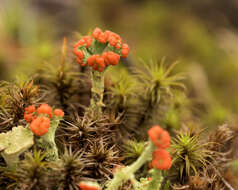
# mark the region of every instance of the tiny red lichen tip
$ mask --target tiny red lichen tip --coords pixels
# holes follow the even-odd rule
[[[54,111],[54,115],[57,116],[64,117],[64,113],[63,110],[59,109],[55,109]]]
[[[47,104],[42,104],[38,107],[37,112],[39,114],[47,114],[51,119],[52,115],[52,108]]]
[[[152,166],[157,169],[162,170],[166,170],[170,169],[170,168],[172,165],[172,160],[170,154],[165,149],[161,149],[159,148],[153,152],[153,155]]]
[[[156,125],[154,126],[150,129],[148,131],[148,135],[150,139],[154,144],[156,146],[159,148],[167,148],[171,145],[170,144],[171,139],[169,133],[161,128],[160,126]]]
[[[34,119],[30,125],[30,128],[35,135],[38,136],[42,136],[47,133],[50,126],[50,119],[47,117],[39,117],[35,119]]]

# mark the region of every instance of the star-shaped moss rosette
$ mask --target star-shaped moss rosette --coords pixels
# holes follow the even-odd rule
[[[88,110],[89,112],[93,112],[96,117],[100,117],[102,110],[100,109],[104,106],[103,102],[104,82],[104,78],[103,71],[110,65],[116,66],[119,62],[121,57],[126,58],[128,55],[130,50],[128,44],[124,43],[120,36],[117,34],[108,30],[103,32],[100,28],[95,28],[93,32],[92,31],[92,36],[85,36],[80,39],[74,46],[74,50],[73,51],[76,57],[77,62],[82,66],[87,66],[92,67],[91,73],[92,85],[91,93],[92,91],[92,97],[90,102],[90,106]]]
[[[36,138],[37,146],[38,146],[46,151],[46,159],[49,161],[58,159],[58,151],[57,147],[55,143],[55,133],[58,126],[60,122],[60,120],[62,120],[64,116],[64,112],[60,109],[54,109],[53,111],[52,107],[47,104],[42,104],[36,109],[34,105],[28,106],[25,110],[24,119],[29,123],[29,127],[35,136],[39,137],[40,138]]]
[[[8,167],[15,167],[19,160],[19,158],[20,154],[21,154],[30,148],[34,143],[33,138],[33,134],[29,129],[22,127],[24,126],[19,126],[17,127],[12,127],[14,128],[10,131],[6,133],[1,133],[0,136],[0,150],[1,154],[5,161]]]

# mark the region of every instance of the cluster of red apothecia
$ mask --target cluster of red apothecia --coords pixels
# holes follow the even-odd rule
[[[37,136],[41,136],[47,133],[50,127],[50,118],[51,120],[52,116],[57,117],[64,117],[64,112],[60,109],[54,109],[54,110],[47,104],[42,104],[36,109],[37,108],[33,105],[29,106],[25,108],[24,118],[28,124],[29,122],[30,124],[30,128],[33,133]]]
[[[78,63],[82,66],[86,66],[86,65],[90,66],[95,70],[102,72],[107,66],[112,65],[116,65],[119,63],[120,57],[126,58],[128,55],[130,50],[128,45],[122,41],[121,37],[117,34],[108,30],[104,31],[104,32],[99,28],[95,28],[92,34],[92,38],[91,36],[85,36],[80,39],[74,46],[74,51],[73,51],[76,57]]]
[[[150,139],[156,147],[156,149],[153,153],[152,167],[162,170],[166,170],[170,169],[171,165],[172,165],[172,161],[171,157],[169,153],[166,149],[167,148],[171,145],[170,144],[171,139],[169,133],[161,128],[160,126],[156,125],[149,129],[148,131],[148,135]]]
[[[86,182],[80,182],[78,186],[79,186],[81,190],[100,190],[101,188],[97,185],[92,183]]]

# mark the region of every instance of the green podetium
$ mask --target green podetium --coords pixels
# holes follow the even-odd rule
[[[58,150],[55,141],[55,133],[58,126],[60,122],[61,119],[62,121],[62,117],[55,117],[51,122],[49,130],[46,134],[42,136],[38,139],[37,140],[37,146],[38,146],[43,149],[44,149],[46,156],[46,160],[49,161],[53,161],[58,159]]]
[[[15,167],[19,160],[19,156],[28,149],[34,144],[33,138],[33,134],[29,129],[22,127],[24,126],[19,126],[17,127],[12,127],[14,128],[10,131],[6,133],[1,133],[0,136],[0,150],[1,154],[5,161],[8,167]]]

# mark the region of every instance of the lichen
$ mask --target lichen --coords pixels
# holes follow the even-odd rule
[[[19,126],[17,127],[12,127],[14,128],[10,131],[6,133],[1,133],[0,136],[0,151],[2,151],[1,154],[5,161],[8,167],[15,167],[19,160],[19,156],[28,149],[34,144],[33,138],[33,134],[29,129],[22,127],[24,126]]]

